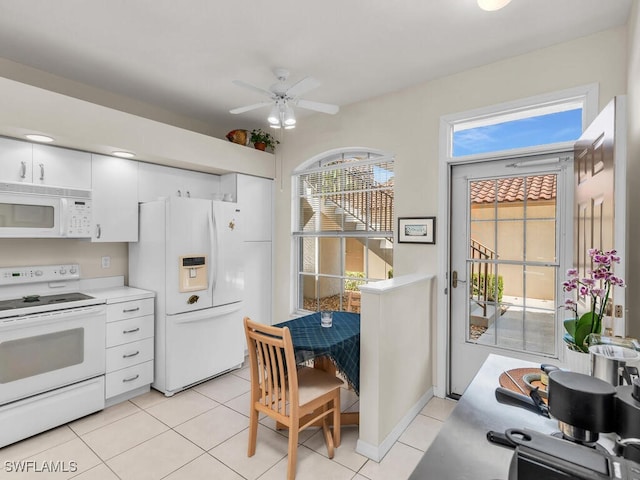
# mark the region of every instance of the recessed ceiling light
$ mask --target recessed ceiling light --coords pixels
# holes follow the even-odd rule
[[[115,156],[123,158],[131,158],[135,157],[135,154],[130,152],[122,151],[115,151],[111,153]]]
[[[482,9],[486,11],[495,11],[500,9],[504,7],[509,4],[511,0],[477,0],[478,6]]]
[[[38,142],[47,143],[53,142],[54,140],[53,138],[48,136],[37,134],[28,134],[24,136],[30,140]]]

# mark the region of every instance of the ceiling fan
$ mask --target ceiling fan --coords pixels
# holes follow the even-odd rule
[[[301,99],[302,95],[320,86],[320,82],[311,76],[306,77],[292,85],[288,84],[289,71],[282,68],[275,68],[274,73],[278,81],[266,89],[238,80],[233,80],[234,84],[257,92],[270,98],[270,100],[231,109],[230,113],[237,114],[272,105],[268,120],[271,128],[282,128],[289,129],[295,127],[296,121],[293,107],[298,107],[309,110],[330,114],[336,114],[340,108],[336,105]]]

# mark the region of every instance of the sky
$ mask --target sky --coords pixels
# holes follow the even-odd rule
[[[453,146],[453,156],[458,157],[468,155],[500,151],[539,145],[577,140],[582,132],[582,109],[575,109],[566,111],[537,116],[459,131],[454,133]]]

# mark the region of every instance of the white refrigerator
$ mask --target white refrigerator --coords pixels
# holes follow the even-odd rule
[[[241,308],[244,286],[242,254],[240,210],[235,203],[175,197],[140,204],[139,242],[129,244],[129,285],[155,291],[155,362],[153,387],[169,396],[188,387],[241,365],[244,359],[244,334]]]

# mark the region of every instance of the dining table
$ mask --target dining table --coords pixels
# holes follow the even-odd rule
[[[313,362],[314,367],[333,373],[339,372],[356,394],[359,394],[360,364],[360,314],[350,312],[332,311],[332,325],[328,327],[321,326],[321,312],[316,312],[273,325],[277,327],[289,327],[297,363]],[[359,424],[359,412],[341,412],[341,425]]]

